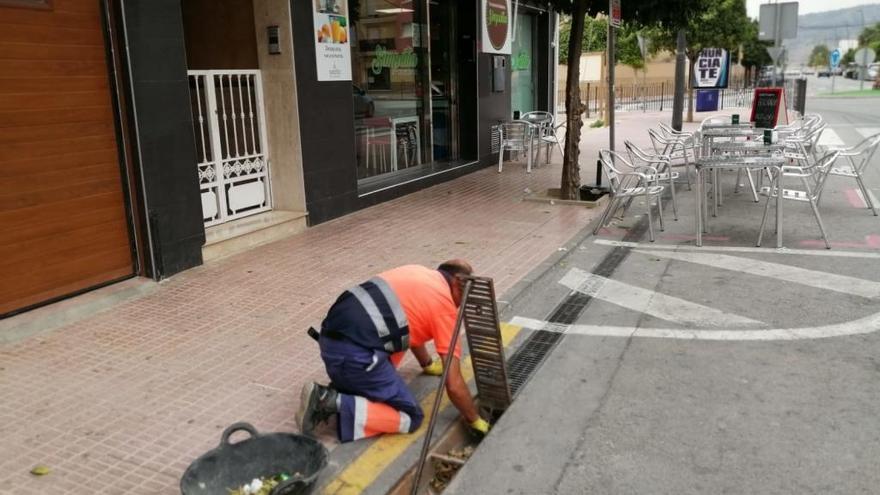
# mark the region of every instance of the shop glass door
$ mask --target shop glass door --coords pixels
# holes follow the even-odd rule
[[[525,14],[518,14],[515,38],[512,46],[511,69],[512,99],[512,109],[515,115],[519,115],[536,110],[535,106],[536,72],[534,66],[534,45],[535,41],[534,26],[535,19],[533,15]]]

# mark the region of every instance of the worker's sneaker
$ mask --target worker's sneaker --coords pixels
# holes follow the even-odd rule
[[[303,434],[311,434],[317,424],[325,422],[338,412],[338,408],[336,403],[337,397],[337,392],[331,388],[312,382],[304,385],[301,394],[300,406],[296,416],[296,420]]]

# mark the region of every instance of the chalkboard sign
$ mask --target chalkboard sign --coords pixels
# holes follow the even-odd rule
[[[783,98],[783,90],[780,88],[760,88],[755,90],[752,107],[751,120],[754,124],[754,128],[774,128],[777,124],[780,108]]]

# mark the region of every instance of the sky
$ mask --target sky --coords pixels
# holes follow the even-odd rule
[[[806,14],[856,6],[861,5],[880,3],[880,1],[862,0],[799,0],[798,14]],[[747,10],[750,17],[757,18],[760,4],[771,3],[769,0],[746,0]]]

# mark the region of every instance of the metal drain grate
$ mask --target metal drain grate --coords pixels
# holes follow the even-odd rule
[[[512,395],[516,395],[533,373],[562,338],[562,333],[543,330],[539,330],[531,334],[514,355],[508,363],[508,373]]]
[[[464,302],[464,322],[473,369],[481,406],[496,412],[503,412],[511,404],[512,396],[508,383],[503,343],[499,322],[492,278],[480,277],[468,277],[472,284],[467,298]]]
[[[572,292],[556,307],[547,319],[549,323],[545,329],[535,331],[526,339],[509,361],[507,365],[509,381],[512,395],[516,395],[563,337],[564,327],[555,328],[557,324],[561,326],[574,324],[590,303],[592,296],[576,292]],[[626,258],[631,251],[630,247],[615,247],[592,272],[599,276],[610,277],[616,269]],[[631,229],[623,239],[625,241],[637,241],[647,229],[646,221],[641,221]]]

